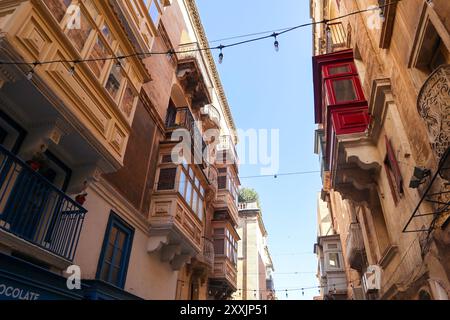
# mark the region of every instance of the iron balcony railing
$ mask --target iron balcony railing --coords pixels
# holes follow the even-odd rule
[[[170,108],[168,111],[166,121],[166,126],[168,130],[172,130],[182,128],[186,129],[189,133],[191,138],[192,148],[194,148],[195,143],[193,142],[198,140],[196,139],[201,139],[202,151],[206,149],[206,144],[204,140],[201,132],[197,125],[193,116],[191,112],[188,107],[184,107],[180,108]]]
[[[356,270],[360,270],[363,266],[364,262],[364,253],[365,247],[361,228],[359,223],[354,222],[349,225],[348,234],[346,241],[346,248],[347,246],[346,257],[348,262],[351,267]]]
[[[204,238],[203,256],[206,263],[212,267],[214,264],[214,247],[213,243],[210,239]]]
[[[68,260],[73,260],[81,231],[84,218],[87,210],[53,185],[43,176],[13,154],[0,145],[0,228],[59,256]]]
[[[326,30],[326,53],[330,53],[348,48],[347,37],[347,33],[344,26],[341,22],[336,22],[334,23],[328,23]]]

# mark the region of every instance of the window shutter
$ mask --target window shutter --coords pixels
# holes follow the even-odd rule
[[[175,180],[177,168],[163,168],[165,169],[160,169],[160,172],[158,186],[158,190],[170,190],[174,189],[175,184]]]
[[[226,178],[228,177],[224,176],[219,176],[218,179],[218,189],[226,189]]]
[[[385,137],[386,143],[387,157],[389,164],[395,178],[395,182],[397,189],[399,193],[403,193],[403,189],[402,187],[403,181],[398,163],[396,159],[394,149],[393,151],[392,145],[390,141],[386,135]]]

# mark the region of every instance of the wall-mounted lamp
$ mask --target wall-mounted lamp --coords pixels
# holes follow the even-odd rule
[[[414,171],[413,176],[410,181],[409,186],[409,187],[414,189],[419,187],[419,186],[425,182],[424,180],[431,175],[431,170],[423,167],[414,167]]]

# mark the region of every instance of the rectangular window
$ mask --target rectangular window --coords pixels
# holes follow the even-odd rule
[[[340,264],[339,253],[329,253],[329,265],[330,267],[340,269]]]
[[[79,13],[80,15],[79,20],[80,24],[78,29],[78,26],[67,26],[66,33],[68,37],[72,42],[72,43],[78,50],[80,52],[82,51],[93,29],[93,27],[83,11],[84,10],[80,10]],[[77,19],[73,19],[73,23],[75,23]]]
[[[357,99],[357,97],[353,81],[350,77],[350,79],[343,79],[333,80],[332,82],[332,86],[335,99],[335,102],[338,103],[342,102],[353,101]]]
[[[224,239],[215,239],[214,242],[214,253],[218,255],[224,255],[224,246],[225,244]]]
[[[226,189],[227,176],[219,176],[218,179],[218,189]]]
[[[134,229],[127,224],[119,217],[115,214],[111,213],[107,226],[104,239],[101,253],[97,270],[96,278],[112,284],[118,287],[123,288],[125,284],[126,276],[131,250],[134,232]]]
[[[158,190],[173,190],[175,186],[175,180],[176,176],[177,168],[162,168],[164,169],[160,169],[160,172],[158,186]]]
[[[127,84],[122,101],[120,105],[120,109],[124,115],[128,118],[131,116],[131,113],[134,105],[137,98],[137,95],[132,87],[128,84]]]
[[[97,34],[95,42],[90,54],[89,59],[97,59],[105,57],[107,57],[109,54],[108,50],[102,39]],[[98,78],[100,77],[104,66],[105,66],[106,61],[104,60],[99,60],[95,61],[89,61],[88,64],[89,65],[91,69],[97,77]]]
[[[110,72],[107,82],[105,86],[106,89],[114,100],[117,100],[118,95],[123,77],[122,73],[121,68],[117,68],[113,66]]]

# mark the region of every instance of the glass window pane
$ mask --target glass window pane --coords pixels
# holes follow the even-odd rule
[[[200,199],[199,201],[198,216],[200,220],[203,220],[203,209],[204,203],[203,205],[203,200]]]
[[[198,189],[200,186],[200,182],[198,178],[196,176],[195,181],[195,185]]]
[[[328,71],[329,75],[334,75],[338,74],[347,73],[351,72],[349,65],[340,65],[342,66],[337,66],[328,68]]]
[[[106,46],[101,38],[97,35],[96,40],[90,55],[89,57],[90,59],[94,59],[103,58],[108,56],[108,51]],[[100,77],[101,73],[106,62],[105,60],[99,60],[97,61],[89,61],[88,63],[91,69],[97,77]]]
[[[114,40],[109,27],[107,24],[103,24],[103,25],[100,29],[103,35],[110,45],[113,41]],[[117,55],[121,55],[123,54],[119,54]]]
[[[105,262],[104,262],[102,267],[101,276],[100,274],[100,279],[105,281],[109,281],[109,273],[110,267],[111,267],[109,263]]]
[[[124,115],[128,118],[130,117],[133,107],[137,97],[137,95],[134,90],[130,85],[128,82],[120,107],[120,108]]]
[[[329,253],[329,265],[334,268],[340,268],[339,254],[337,253]]]
[[[185,199],[190,206],[191,200],[192,190],[192,186],[191,183],[187,182],[187,189]]]
[[[113,266],[112,268],[112,272],[110,282],[117,285],[119,281],[120,270],[121,269]]]
[[[222,255],[224,254],[224,239],[215,239],[214,242],[214,250],[215,254]]]
[[[67,10],[71,3],[71,0],[43,0],[43,1],[56,20],[59,22],[61,22],[67,11]]]
[[[193,194],[193,198],[191,207],[193,211],[197,213],[198,203],[198,195],[197,191],[194,190]]]
[[[200,187],[200,192],[203,199],[205,195],[205,189],[202,187]]]
[[[123,76],[122,73],[121,68],[116,68],[114,65],[111,69],[111,71],[106,84],[105,87],[110,94],[115,101],[116,99],[119,91]]]
[[[159,15],[160,17],[159,11],[157,7],[156,1],[154,0],[152,0],[152,2],[149,9],[149,13],[152,20],[156,27],[158,25],[159,19]]]
[[[353,101],[357,99],[357,97],[352,79],[339,79],[341,80],[336,80],[332,81],[333,89],[336,101],[337,102]]]
[[[163,168],[165,169],[160,169],[160,173],[159,178],[157,190],[173,190],[175,186],[175,182],[176,172],[177,168]]]
[[[104,260],[110,263],[112,262],[112,258],[114,249],[114,246],[110,244],[108,244],[107,247],[104,258]]]
[[[184,172],[185,171],[181,171],[180,176],[179,188],[178,189],[179,193],[184,197],[185,196],[185,192],[186,188],[185,189],[186,183],[186,176]]]
[[[84,14],[81,9],[79,12],[80,14],[79,19],[80,25],[78,26],[76,25],[68,26],[66,33],[68,37],[72,42],[73,45],[77,48],[79,52],[81,52],[90,34],[93,29],[89,21]],[[78,19],[73,19],[73,23],[76,23]]]

